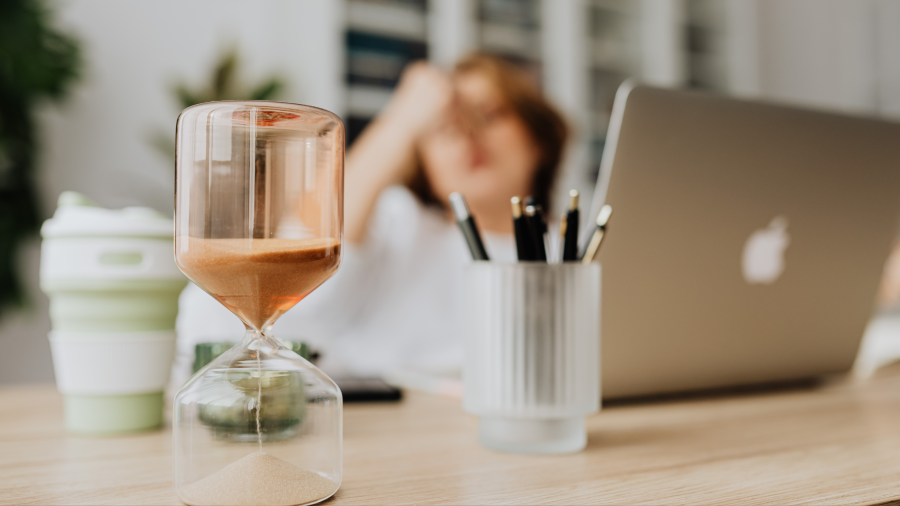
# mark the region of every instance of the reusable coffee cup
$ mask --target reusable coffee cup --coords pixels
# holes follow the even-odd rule
[[[466,268],[464,281],[465,349],[463,406],[466,411],[479,416],[479,437],[481,445],[498,451],[533,454],[551,454],[577,452],[586,446],[585,416],[600,409],[600,295],[601,269],[599,264],[523,262],[508,264],[477,261]]]
[[[78,192],[64,192],[60,197],[56,214],[42,226],[41,287],[49,297],[52,328],[50,338],[58,389],[64,394],[66,428],[75,433],[103,434],[137,431],[159,427],[162,422],[164,389],[168,380],[175,348],[175,323],[179,294],[187,282],[174,263],[173,222],[152,209],[136,207],[114,210],[100,208]]]

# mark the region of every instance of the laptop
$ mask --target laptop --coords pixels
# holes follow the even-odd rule
[[[602,389],[604,398],[640,396],[743,385],[792,381],[846,371],[852,366],[865,328],[874,311],[876,292],[891,245],[900,230],[900,124],[732,99],[705,93],[659,89],[625,83],[617,94],[591,216],[595,216],[603,202],[615,210],[599,257],[602,264]]]

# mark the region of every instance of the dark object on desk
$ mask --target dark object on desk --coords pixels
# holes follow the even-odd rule
[[[570,199],[568,212],[563,217],[561,225],[561,232],[563,243],[562,261],[577,261],[578,251],[578,236],[580,215],[578,207],[579,205],[579,194],[577,190],[571,190],[569,193]]]
[[[473,218],[470,213],[462,194],[455,192],[450,194],[449,199],[452,210],[456,218],[458,224],[465,238],[471,254],[474,260],[480,260],[487,261],[489,258]]]
[[[524,217],[522,203],[519,197],[512,197],[511,202],[514,230],[517,252],[518,261],[530,261],[534,260],[534,250],[526,215]]]
[[[371,377],[339,377],[333,378],[341,390],[344,403],[379,402],[395,402],[402,400],[402,391],[386,383],[381,378]]]
[[[762,396],[769,394],[796,393],[805,391],[811,393],[824,388],[834,383],[835,378],[818,376],[778,381],[714,387],[681,391],[667,392],[636,396],[603,399],[604,408],[610,406],[622,406],[669,402],[674,402],[698,400],[734,399],[739,397]]]
[[[275,441],[288,437],[304,419],[306,407],[303,379],[299,372],[294,371],[286,374],[277,374],[273,371],[265,371],[263,377],[276,378],[281,385],[279,389],[261,391],[262,400],[268,408],[261,413],[259,422],[264,434],[263,438],[267,441]],[[257,421],[246,408],[247,396],[225,401],[198,404],[200,421],[210,429],[216,438],[238,441],[256,440]],[[207,342],[195,344],[194,374],[237,344],[232,342]],[[311,353],[306,343],[295,341],[282,341],[282,344],[307,360],[312,360],[317,354]]]

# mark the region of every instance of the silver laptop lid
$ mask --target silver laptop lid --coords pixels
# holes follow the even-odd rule
[[[603,263],[602,354],[603,396],[608,398],[797,379],[850,368],[873,305],[884,263],[900,223],[900,124],[735,100],[708,94],[625,85],[617,97],[594,207],[606,202],[615,210],[599,260]]]

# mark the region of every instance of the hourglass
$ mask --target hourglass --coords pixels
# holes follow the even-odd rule
[[[229,101],[200,104],[184,110],[177,122],[175,260],[184,274],[241,319],[247,328],[244,340],[199,371],[177,392],[173,411],[174,483],[179,498],[188,505],[311,505],[332,496],[340,486],[342,469],[342,396],[335,382],[272,336],[272,323],[336,272],[341,256],[344,141],[344,127],[338,117],[328,111],[301,105],[259,101]]]

